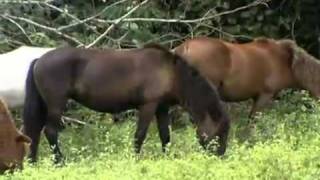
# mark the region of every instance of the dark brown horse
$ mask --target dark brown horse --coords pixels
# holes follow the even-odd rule
[[[212,83],[216,85],[223,100],[230,101],[240,101],[254,98],[254,103],[249,116],[251,116],[270,100],[277,93],[281,90],[287,88],[300,88],[308,90],[315,96],[320,96],[320,62],[297,45],[294,41],[288,40],[277,40],[262,38],[256,38],[253,42],[242,44],[231,43],[217,39],[202,37],[188,40],[174,49],[176,53],[182,56],[203,75]]]
[[[157,45],[150,45],[144,48],[125,51],[66,48],[58,49],[49,52],[33,62],[30,68],[27,80],[26,95],[24,110],[24,132],[32,139],[31,150],[31,160],[36,160],[37,149],[41,130],[46,126],[45,134],[58,162],[62,156],[58,144],[58,131],[61,127],[60,117],[65,107],[66,102],[70,98],[94,110],[104,112],[115,113],[134,108],[139,109],[139,118],[135,135],[135,151],[139,153],[150,122],[156,114],[159,133],[163,149],[169,141],[169,128],[168,107],[177,103],[183,104],[191,114],[195,123],[200,144],[206,147],[213,138],[218,137],[217,154],[221,155],[225,152],[229,127],[229,120],[221,105],[215,89],[193,68],[178,56]]]
[[[17,167],[22,168],[23,162],[23,160],[26,154],[29,149],[29,146],[31,142],[30,138],[22,134],[16,127],[13,119],[10,112],[7,107],[6,103],[0,98],[0,173],[2,173],[7,170],[12,170]]]

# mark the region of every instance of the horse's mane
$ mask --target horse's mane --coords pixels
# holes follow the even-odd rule
[[[292,55],[292,65],[291,67],[295,78],[301,87],[305,89],[310,91],[313,95],[317,94],[320,95],[320,61],[305,50],[297,45],[293,40],[285,39],[281,40],[278,40],[277,43],[285,47],[289,50]]]
[[[147,44],[146,44],[142,47],[145,48],[153,48],[161,50],[166,52],[170,52],[171,51],[162,45],[155,43],[149,43]]]
[[[215,85],[211,84],[205,77],[201,75],[199,71],[194,67],[188,64],[187,60],[179,55],[175,54],[175,58],[177,58],[177,62],[176,65],[179,77],[180,83],[180,87],[181,99],[186,100],[183,103],[189,110],[193,115],[193,116],[197,114],[201,114],[201,112],[208,112],[212,119],[212,120],[216,120],[222,118],[228,121],[228,118],[221,104],[219,96]],[[202,120],[204,117],[197,117],[198,120]]]
[[[171,51],[163,46],[153,43],[151,43],[144,46],[143,48],[155,48],[161,50],[165,52],[171,56],[177,71],[179,77],[180,89],[180,93],[181,95],[180,100],[185,100],[182,102],[186,107],[193,115],[193,116],[197,114],[201,114],[201,112],[209,112],[209,113],[213,120],[224,117],[222,118],[228,119],[226,114],[220,103],[220,99],[216,89],[215,85],[209,83],[209,81],[203,76],[200,73],[197,69],[189,64],[187,60],[173,51]],[[196,119],[200,120],[204,117],[198,117]]]
[[[167,48],[162,45],[155,43],[148,43],[144,45],[143,48],[146,49],[150,48],[153,49],[157,49],[165,53],[166,57],[167,56],[175,57],[176,54],[171,51]],[[175,64],[175,62],[176,58],[174,58],[172,59]]]

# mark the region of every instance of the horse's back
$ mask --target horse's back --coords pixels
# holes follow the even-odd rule
[[[242,96],[241,100],[256,96],[262,93],[274,93],[288,86],[292,83],[290,65],[288,61],[287,51],[275,43],[275,40],[264,38],[259,38],[254,41],[242,44],[231,43],[225,42],[230,50],[230,55],[232,64],[229,76],[224,80],[225,92],[228,96],[236,98]],[[233,91],[237,88],[240,91]]]
[[[82,49],[74,48],[60,48],[46,54],[38,60],[35,66],[35,79],[40,88],[46,88],[46,93],[52,101],[59,98],[51,96],[51,95],[68,97],[69,96],[81,103],[93,109],[100,111],[109,111],[113,107],[120,108],[129,104],[134,105],[145,100],[150,101],[152,98],[161,96],[167,89],[170,85],[172,72],[166,61],[162,60],[156,57],[162,52],[151,48],[147,50],[136,49],[127,51],[109,50]],[[152,89],[152,92],[147,90],[144,89]]]
[[[275,91],[289,85],[291,82],[290,76],[291,78],[290,66],[287,61],[287,52],[272,40],[266,39],[259,39],[255,41],[243,44],[231,43],[216,39],[210,38],[197,38],[186,41],[176,49],[177,53],[181,53],[187,58],[189,62],[195,66],[211,81],[220,87],[220,91],[225,100],[236,101],[247,99],[255,96],[264,91]]]
[[[5,61],[7,61],[7,63],[18,63],[29,62],[37,58],[41,57],[41,56],[49,51],[53,50],[55,48],[43,47],[39,47],[25,46],[21,46],[21,47],[6,53],[0,55],[0,62]],[[10,58],[10,60],[7,59]]]
[[[254,63],[261,66],[260,69],[265,69],[265,86],[267,86],[267,90],[274,92],[276,92],[284,88],[290,87],[294,84],[291,66],[292,64],[292,57],[291,53],[288,48],[279,44],[276,40],[263,38],[259,38],[251,43],[254,48],[251,53],[255,52],[255,55],[252,55],[251,60],[254,65]],[[258,64],[260,60],[262,62]],[[251,67],[255,67],[253,64]]]

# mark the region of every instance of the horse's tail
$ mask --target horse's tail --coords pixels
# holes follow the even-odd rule
[[[37,149],[37,144],[38,146],[41,131],[45,125],[45,121],[47,112],[47,107],[38,90],[34,79],[34,66],[38,59],[35,59],[35,60],[31,62],[27,75],[25,91],[25,98],[23,114],[23,126],[24,133],[32,139],[31,150],[31,158],[35,158]]]

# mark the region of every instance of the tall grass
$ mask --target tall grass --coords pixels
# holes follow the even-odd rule
[[[66,158],[66,165],[62,167],[57,167],[52,164],[52,157],[47,142],[43,139],[40,146],[40,162],[35,165],[26,164],[23,171],[0,176],[0,179],[30,179],[34,180],[67,179],[163,179],[287,179],[320,179],[320,104],[304,93],[288,92],[281,95],[281,99],[273,102],[272,107],[264,109],[263,113],[259,114],[256,119],[256,129],[248,128],[248,111],[250,107],[248,103],[236,104],[228,108],[233,121],[229,140],[229,144],[226,154],[221,158],[209,155],[200,148],[195,137],[195,132],[192,125],[187,120],[187,116],[183,115],[172,127],[171,143],[168,148],[168,152],[164,154],[161,151],[161,146],[155,123],[151,126],[141,154],[137,155],[133,153],[132,139],[135,128],[135,117],[129,115],[124,122],[117,124],[112,123],[110,116],[99,113],[95,113],[83,107],[68,113],[80,118],[86,119],[87,124],[83,127],[68,127],[61,135],[61,146]]]

